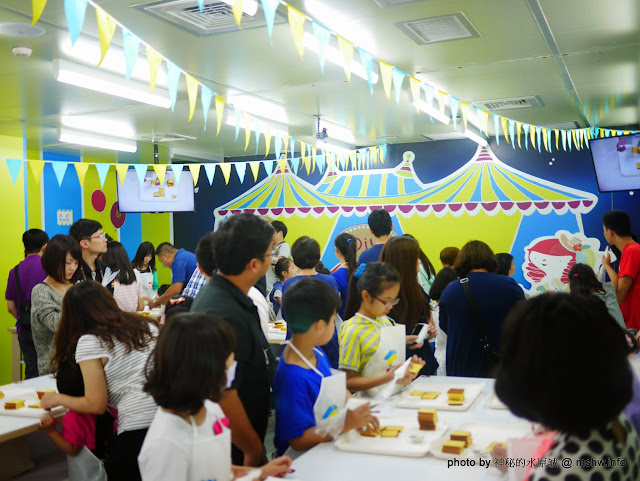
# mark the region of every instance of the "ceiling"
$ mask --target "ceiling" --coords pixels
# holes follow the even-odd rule
[[[529,124],[544,125],[570,122],[579,127],[594,125],[609,127],[639,125],[640,5],[636,0],[428,0],[401,3],[395,0],[292,0],[288,3],[366,51],[425,82],[468,102],[539,96],[544,105],[540,107],[504,110],[497,113]],[[160,1],[126,0],[104,0],[96,3],[135,34],[200,81],[224,97],[258,98],[275,104],[262,120],[306,142],[314,142],[317,115],[322,115],[322,126],[327,128],[329,137],[350,137],[349,146],[426,141],[423,136],[452,131],[453,127],[434,122],[411,105],[408,81],[404,83],[400,104],[387,101],[380,80],[371,95],[367,82],[354,75],[348,83],[342,67],[327,61],[323,76],[315,53],[307,49],[302,61],[295,50],[284,7],[280,6],[271,44],[264,26],[199,37],[144,10]],[[171,132],[196,138],[170,144],[177,148],[213,156],[235,157],[255,154],[255,136],[245,152],[243,131],[236,142],[234,126],[223,125],[220,135],[215,137],[215,112],[210,112],[207,132],[203,131],[203,116],[199,103],[192,122],[187,122],[189,106],[183,77],[175,112],[59,83],[53,78],[52,59],[61,58],[92,66],[98,62],[95,10],[89,5],[79,45],[89,46],[91,55],[71,51],[63,0],[49,0],[38,25],[47,31],[42,37],[23,39],[0,35],[0,89],[0,135],[24,135],[48,150],[63,149],[56,134],[64,116],[101,118],[128,123],[137,136]],[[461,11],[478,33],[479,37],[419,45],[394,24],[399,22],[451,14]],[[31,22],[31,2],[24,0],[0,1],[0,22]],[[117,29],[108,58],[121,58],[122,35]],[[30,58],[15,58],[10,50],[16,45],[30,46],[34,51]],[[137,66],[144,76],[146,65],[142,51]],[[157,85],[166,89],[166,76]],[[379,3],[397,3],[384,9]],[[259,150],[264,154],[264,137]]]

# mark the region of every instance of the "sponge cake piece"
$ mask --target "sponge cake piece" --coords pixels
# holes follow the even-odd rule
[[[443,444],[442,448],[442,452],[445,453],[456,454],[460,454],[464,451],[465,445],[464,441],[449,440]]]
[[[25,400],[12,400],[14,401],[9,401],[5,402],[4,406],[5,410],[16,410],[22,408],[24,408],[25,404]]]
[[[452,440],[461,441],[465,442],[465,447],[469,447],[471,445],[472,441],[472,437],[470,432],[464,431],[453,431],[450,435],[450,439]]]

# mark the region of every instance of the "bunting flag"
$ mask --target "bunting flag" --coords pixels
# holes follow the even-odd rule
[[[518,147],[521,148],[521,137],[522,123],[518,121],[515,122],[516,126],[517,137],[518,143]]]
[[[445,112],[446,104],[446,99],[448,98],[448,94],[442,91],[438,91],[438,97],[439,109],[442,114],[446,113]]]
[[[552,133],[551,129],[547,129],[547,150],[550,152],[552,152]]]
[[[478,109],[477,112],[481,121],[482,127],[484,131],[487,138],[489,137],[488,127],[489,123],[489,112],[485,110],[482,110]]]
[[[566,140],[567,135],[567,131],[565,130],[561,130],[562,140],[563,150],[566,151],[566,144],[567,138]]]
[[[148,165],[144,164],[134,164],[134,167],[137,174],[140,185],[144,183],[146,176],[148,168]]]
[[[467,128],[468,124],[468,120],[470,104],[466,102],[462,101],[460,103],[460,108],[463,122],[465,129]],[[513,136],[512,139],[513,141]]]
[[[435,89],[431,86],[427,84],[423,84],[425,92],[427,106],[432,107],[433,107],[433,99],[435,91]]]
[[[245,174],[246,172],[247,162],[239,162],[235,163],[236,172],[238,176],[239,180],[241,184],[244,182]]]
[[[530,125],[530,129],[529,133],[530,133],[531,144],[534,149],[536,148],[535,139],[535,127],[534,125]]]
[[[287,154],[289,143],[289,137],[286,133],[282,138],[282,144],[284,147],[284,155],[287,156]]]
[[[22,159],[5,159],[12,181],[13,185],[15,185],[23,163]]]
[[[356,153],[355,151],[351,151],[349,154],[349,158],[351,162],[351,166],[352,170],[356,170],[357,168],[357,162]]]
[[[291,160],[291,166],[293,171],[296,176],[297,174],[299,169],[300,161],[301,160],[299,157],[295,158],[292,157]]]
[[[496,145],[499,145],[500,133],[500,127],[499,122],[501,117],[495,114],[492,114],[494,122],[494,131],[495,135]]]
[[[554,129],[556,144],[556,150],[559,150],[559,131],[558,129]]]
[[[317,148],[313,146],[312,151],[312,155],[315,156],[316,161],[320,173],[324,173],[324,171],[326,163],[326,155],[315,155],[318,153],[313,151]]]
[[[265,159],[269,154],[271,146],[271,138],[272,140],[271,130],[269,126],[267,126],[264,134],[265,136],[265,149],[266,153],[265,154]],[[276,157],[279,158],[280,156],[279,151]]]
[[[115,169],[117,173],[117,175],[120,181],[120,185],[124,185],[124,183],[127,173],[129,166],[129,164],[122,164],[116,163],[115,165]]]
[[[374,166],[377,166],[378,162],[378,150],[380,150],[376,147],[377,148],[372,148],[371,152],[371,156],[372,162]]]
[[[138,58],[140,39],[134,35],[126,28],[122,26],[123,46],[126,70],[125,73],[125,78],[127,82],[129,81]]]
[[[507,143],[509,143],[508,128],[508,119],[504,117],[500,117],[501,124],[502,128],[503,134]]]
[[[303,59],[304,53],[304,25],[306,17],[303,13],[288,5],[287,4],[288,12],[288,19],[290,26],[296,49],[301,59]]]
[[[41,160],[30,160],[28,163],[33,177],[35,181],[39,184],[43,169],[44,169],[45,162]]]
[[[232,12],[235,20],[238,26],[240,27],[242,19],[243,12],[243,8],[244,0],[234,0],[232,7]]]
[[[536,129],[537,145],[537,149],[540,153],[541,151],[541,129],[542,131],[541,127],[536,126],[535,131]]]
[[[373,65],[373,56],[369,53],[361,48],[358,48],[359,53],[362,64],[365,70],[371,94],[373,95],[373,85],[372,81]]]
[[[290,153],[292,161],[295,154],[295,149],[296,139],[292,137],[290,139]]]
[[[274,143],[275,157],[280,159],[283,142],[282,136],[280,132],[277,132],[275,136]],[[268,150],[265,156],[265,159],[269,152]],[[285,150],[286,148],[287,143],[285,140]],[[286,153],[285,151],[285,155],[286,157]]]
[[[94,165],[96,169],[98,174],[101,187],[102,189],[104,186],[104,184],[109,171],[111,166],[111,164],[101,163],[95,163],[97,164],[92,164]]]
[[[39,19],[44,9],[47,2],[47,0],[32,0],[32,25],[35,25]]]
[[[203,13],[204,1],[205,0],[197,0],[198,2],[198,6],[200,14],[201,13]]]
[[[258,177],[259,173],[259,169],[261,164],[261,162],[257,161],[252,161],[248,163],[250,164],[249,165],[253,174],[254,180],[254,182],[257,182]]]
[[[509,132],[510,142],[513,148],[515,149],[515,121],[511,119],[508,119]]]
[[[578,142],[576,136],[576,131],[574,128],[571,132],[573,140],[573,144],[574,144],[577,150],[579,150],[579,147]],[[617,135],[617,132],[615,132],[614,136]],[[570,144],[571,146],[571,143]]]
[[[212,164],[208,163],[206,164],[202,164],[204,168],[209,183],[211,187],[214,181],[216,170],[216,164]]]
[[[523,122],[523,131],[525,142],[525,146],[526,150],[529,150],[528,145],[529,145],[528,141],[529,137],[529,131],[530,127],[529,124],[524,124]]]
[[[286,173],[287,161],[285,158],[281,158],[277,160],[279,168],[281,173]]]
[[[324,74],[324,69],[326,50],[331,38],[331,31],[325,28],[316,22],[312,22],[312,24],[314,35],[317,41],[318,51],[318,57],[321,69],[322,76]]]
[[[159,183],[160,181],[160,187],[164,185],[165,176],[167,167],[167,164],[153,164],[152,166],[157,176]]]
[[[453,121],[454,129],[457,129],[457,121],[459,105],[460,104],[460,100],[455,97],[451,96],[450,100],[451,116]]]
[[[177,99],[178,87],[179,82],[182,71],[179,67],[172,62],[167,59],[167,72],[168,86],[171,102],[171,110],[174,111]]]
[[[266,25],[270,42],[272,37],[272,32],[276,14],[277,9],[280,3],[280,0],[261,0],[261,2],[265,18]]]
[[[178,186],[180,182],[181,177],[184,165],[182,164],[170,164],[171,169],[174,173],[175,181],[176,186]]]
[[[71,39],[71,44],[74,45],[81,32],[85,17],[88,0],[64,0],[64,8]]]
[[[420,92],[421,82],[413,76],[409,76],[409,81],[413,104],[416,106],[416,110],[419,110],[417,106],[417,104],[420,99]]]
[[[549,152],[548,143],[548,132],[546,128],[545,128],[543,129],[542,130],[542,138],[544,146],[546,151]]]
[[[394,67],[392,75],[392,81],[395,94],[396,103],[399,104],[400,100],[402,85],[406,74]]]
[[[339,49],[343,56],[343,65],[346,77],[349,82],[351,78],[351,66],[353,58],[354,50],[353,44],[349,42],[342,37],[337,35]]]
[[[317,147],[313,146],[310,147],[311,153],[311,157],[313,164],[313,165],[317,165],[320,170],[320,166],[318,162],[317,149]]]
[[[386,157],[387,151],[387,146],[386,144],[382,146],[381,146],[379,150],[379,152],[380,162],[383,164]]]
[[[189,104],[189,112],[188,123],[192,120],[195,110],[197,99],[198,90],[199,82],[195,78],[190,75],[185,73],[185,78],[187,87],[187,91]]]
[[[340,165],[343,170],[346,170],[347,166],[346,163],[347,159],[345,154],[342,152],[341,152],[337,154],[338,156],[338,161]]]
[[[392,79],[392,75],[393,67],[389,64],[379,59],[380,73],[380,77],[381,75],[384,91],[388,101],[392,100],[391,99]]]
[[[267,177],[269,177],[272,175],[273,171],[274,161],[264,161],[264,165],[266,173],[267,173]]]
[[[206,131],[207,125],[208,115],[210,108],[213,95],[213,91],[206,86],[202,85],[201,90],[201,105],[203,110],[204,124],[204,131]]]
[[[96,15],[99,34],[99,42],[101,53],[100,60],[97,65],[99,68],[111,44],[117,24],[116,20],[108,14],[100,7],[96,6]]]
[[[158,71],[162,61],[162,57],[156,50],[151,47],[147,45],[146,48],[146,55],[149,68],[150,80],[150,91],[152,94],[155,89]]]
[[[364,167],[363,162],[363,154],[361,150],[358,150],[356,154],[357,156],[357,167],[358,169],[362,169]]]
[[[188,167],[191,173],[193,181],[194,187],[196,186],[199,178],[199,176],[201,164],[188,164]]]
[[[250,142],[251,130],[250,126],[252,118],[248,113],[243,111],[243,118],[245,125],[245,145],[244,150],[246,151]]]
[[[224,107],[225,103],[225,99],[218,95],[216,95],[215,103],[217,122],[217,127],[216,136],[219,135],[223,119]],[[237,140],[237,133],[236,138]]]
[[[259,146],[259,142],[262,132],[262,124],[257,118],[253,120],[255,121],[255,127],[254,131],[256,140],[256,154],[257,156]]]
[[[77,175],[81,186],[83,187],[87,171],[90,164],[85,163],[81,162],[74,162],[73,164],[76,170]]]
[[[233,109],[234,107],[235,128],[235,142],[237,142],[239,134],[240,125],[242,118],[242,110],[234,104]]]

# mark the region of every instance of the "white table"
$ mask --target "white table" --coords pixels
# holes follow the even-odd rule
[[[333,443],[323,443],[310,450],[295,460],[292,466],[295,472],[286,477],[303,481],[352,481],[357,480],[370,481],[409,480],[418,481],[427,480],[506,480],[506,475],[501,473],[494,467],[480,467],[476,459],[476,467],[455,466],[448,469],[446,460],[435,458],[430,452],[426,457],[416,458],[363,454],[340,451]],[[438,410],[438,419],[448,423],[453,428],[460,424],[473,421],[492,422],[502,424],[527,423],[516,417],[507,410],[487,408],[487,402],[493,392],[494,380],[472,378],[432,377],[433,381],[456,379],[456,384],[475,383],[485,383],[485,388],[468,410],[459,412],[453,411]],[[399,417],[415,417],[417,410],[396,408],[392,400],[372,408],[381,415]]]

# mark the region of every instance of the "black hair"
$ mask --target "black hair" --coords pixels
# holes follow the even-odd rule
[[[320,246],[316,240],[307,236],[302,236],[295,241],[291,247],[291,255],[296,266],[300,269],[310,269],[315,268],[320,260]]]
[[[69,231],[69,235],[75,239],[78,243],[82,240],[88,239],[95,233],[99,230],[102,229],[102,225],[98,222],[94,220],[88,219],[83,219],[78,220],[71,226]]]
[[[73,237],[61,234],[57,234],[49,241],[42,257],[42,266],[47,275],[56,281],[63,284],[67,282],[65,278],[66,254],[70,253],[73,258],[78,261],[79,267],[83,262],[81,249],[78,243]],[[80,276],[80,266],[71,280],[72,284],[76,282]]]
[[[357,240],[353,235],[343,232],[334,239],[335,246],[345,259],[348,271],[347,279],[349,279],[358,266],[357,259]]]
[[[140,244],[132,261],[132,264],[134,268],[140,269],[144,263],[144,259],[147,255],[151,255],[151,258],[148,264],[151,268],[152,272],[156,270],[155,265],[155,249],[152,243],[145,241]]]
[[[293,263],[291,259],[284,257],[277,261],[274,267],[274,272],[277,278],[283,281],[282,274],[288,270]]]
[[[29,254],[39,253],[42,248],[49,240],[48,235],[43,231],[39,229],[30,229],[23,233],[22,240],[25,250],[25,256]]]
[[[429,295],[432,300],[439,301],[443,291],[450,283],[454,281],[458,278],[453,268],[449,267],[445,267],[437,273],[431,286],[429,293]]]
[[[317,273],[323,274],[326,275],[330,275],[331,273],[331,271],[325,267],[321,260],[316,265],[315,270],[316,268]]]
[[[376,209],[371,212],[368,218],[368,225],[372,232],[375,237],[380,237],[385,236],[390,234],[392,229],[392,221],[390,216],[388,212],[384,209]]]
[[[287,236],[288,230],[286,226],[283,222],[276,220],[275,220],[271,222],[271,224],[275,231],[275,233],[280,232],[282,232],[283,236],[283,240]]]
[[[494,255],[495,256],[499,266],[497,272],[497,274],[508,276],[511,268],[512,263],[514,259],[512,255],[508,253],[499,253]]]
[[[206,276],[211,277],[216,269],[216,265],[213,250],[213,240],[216,232],[209,232],[199,240],[195,253],[196,259]]]
[[[611,230],[619,237],[627,237],[631,235],[631,221],[629,215],[625,211],[617,210],[611,210],[602,215],[602,220],[603,224],[606,229]]]
[[[205,400],[219,401],[226,379],[226,360],[233,351],[236,339],[235,332],[224,320],[209,314],[199,313],[181,313],[170,317],[161,331],[154,349],[148,360],[146,369],[147,379],[143,389],[150,394],[158,405],[163,408],[194,415],[202,408]]]
[[[391,285],[400,283],[400,275],[394,267],[388,264],[381,262],[372,262],[367,264],[359,278],[355,277],[358,271],[354,272],[349,282],[349,292],[345,309],[345,320],[353,317],[360,307],[362,300],[362,292],[366,291],[373,297],[378,296]]]
[[[495,390],[498,396],[515,415],[543,425],[554,430],[587,438],[591,429],[603,428],[622,411],[632,398],[632,374],[626,357],[628,350],[623,331],[609,314],[605,304],[597,298],[559,293],[538,296],[518,304],[506,318],[501,339],[501,351],[504,356],[498,369]],[[586,399],[590,402],[575,402]]]
[[[589,265],[581,263],[575,263],[572,267],[568,274],[570,291],[573,294],[591,295],[595,293],[604,293],[604,289],[602,284],[598,279],[594,271]]]
[[[157,295],[160,296],[161,296],[169,289],[170,285],[168,284],[162,284],[164,285],[160,285],[157,291]]]
[[[181,293],[170,298],[166,304],[164,313],[165,315],[165,324],[167,319],[171,316],[181,313],[189,311],[193,302],[194,298],[190,296],[182,296]]]
[[[260,259],[270,261],[270,254],[273,241],[274,229],[264,218],[248,213],[241,213],[230,217],[222,223],[213,240],[214,258],[220,272],[227,275],[240,275],[252,259]]]
[[[165,253],[172,253],[177,251],[178,249],[170,243],[166,242],[161,242],[158,246],[155,253],[158,257],[159,256]]]
[[[116,280],[123,285],[132,285],[136,280],[135,274],[132,266],[129,260],[128,255],[123,245],[119,242],[115,241],[107,242],[107,250],[102,257],[102,261],[110,268],[112,272],[119,271]]]
[[[282,301],[283,317],[287,319],[287,324],[293,333],[306,333],[314,323],[321,320],[329,323],[332,316],[336,314],[337,310],[341,305],[340,297],[330,285],[318,279],[311,277],[306,277],[297,281],[287,288]]]

